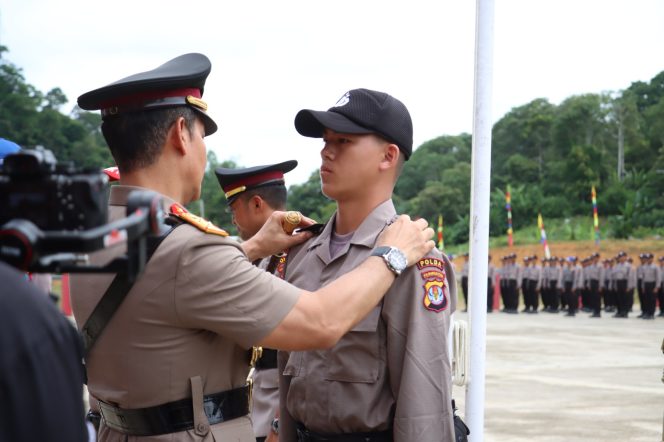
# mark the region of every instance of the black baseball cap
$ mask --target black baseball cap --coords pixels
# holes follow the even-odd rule
[[[205,55],[197,53],[189,53],[177,57],[152,70],[131,75],[108,85],[88,92],[78,97],[78,106],[85,110],[101,110],[102,119],[107,119],[119,114],[169,107],[182,106],[188,106],[195,110],[203,120],[206,136],[216,132],[218,126],[207,113],[208,104],[201,99],[203,94],[205,82],[211,70],[211,62]]]
[[[413,133],[412,120],[406,107],[402,102],[386,93],[365,89],[355,89],[345,93],[334,106],[325,111],[317,111],[306,109],[299,111],[295,118],[295,128],[301,135],[314,138],[322,138],[325,127],[340,133],[359,134],[365,134],[374,133],[397,145],[407,160],[412,155]]]
[[[294,169],[299,163],[295,160],[290,160],[281,163],[234,169],[220,167],[215,169],[215,173],[229,205],[244,192],[253,189],[270,186],[285,186],[284,174]]]

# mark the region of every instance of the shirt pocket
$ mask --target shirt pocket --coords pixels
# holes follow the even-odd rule
[[[328,353],[327,368],[325,379],[332,381],[366,383],[373,383],[378,379],[381,365],[381,347],[379,327],[378,327],[382,308],[378,305],[368,315],[346,334],[339,341]]]

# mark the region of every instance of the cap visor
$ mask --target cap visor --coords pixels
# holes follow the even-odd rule
[[[216,132],[218,128],[217,124],[214,121],[208,114],[192,106],[191,108],[193,108],[201,118],[204,124],[205,130],[205,135],[208,136]]]
[[[339,133],[360,134],[373,132],[372,130],[359,125],[341,114],[335,112],[325,111],[302,110],[295,116],[295,128],[301,135],[309,137],[318,138],[322,137],[324,129],[327,128]]]

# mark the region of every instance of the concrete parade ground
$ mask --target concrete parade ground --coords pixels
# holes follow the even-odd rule
[[[590,318],[588,313],[579,312],[576,317],[566,317],[563,313],[509,314],[494,311],[487,317],[486,382],[484,440],[488,442],[509,442],[534,441],[543,442],[604,441],[663,441],[664,387],[662,381],[664,358],[661,348],[664,335],[664,317],[656,317],[654,321],[637,319],[639,305],[635,305],[628,319],[613,318],[611,313],[602,312],[602,318]],[[454,386],[453,394],[460,416],[465,416],[466,386]],[[468,322],[469,314],[459,311],[454,319]]]

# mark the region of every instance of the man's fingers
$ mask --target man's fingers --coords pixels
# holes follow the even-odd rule
[[[428,225],[428,224],[427,220],[423,218],[420,218],[414,221],[421,229],[425,229]]]
[[[298,226],[299,227],[306,227],[311,225],[316,224],[316,220],[313,219],[303,215],[300,223]]]

